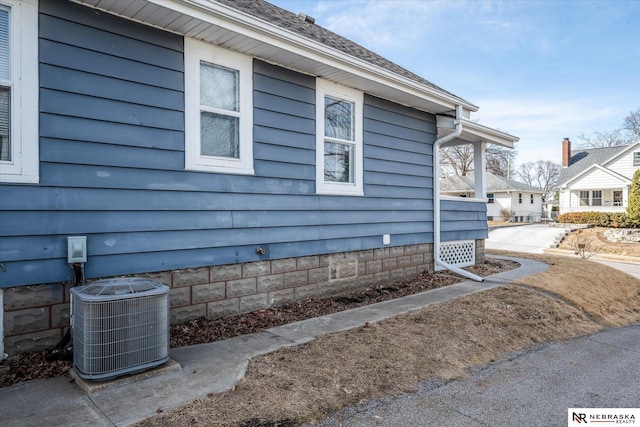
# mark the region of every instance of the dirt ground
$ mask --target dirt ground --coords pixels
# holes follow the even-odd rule
[[[349,309],[442,287],[465,280],[464,278],[448,271],[442,272],[426,272],[405,280],[391,283],[383,283],[363,289],[323,299],[309,299],[276,307],[213,320],[197,319],[181,324],[170,326],[170,347],[176,347],[217,341],[245,334],[255,333],[273,327]],[[46,360],[47,350],[22,354],[0,361],[0,387],[7,387],[20,382],[36,379],[49,378],[64,375],[68,372],[72,364],[71,360],[56,360],[50,361]],[[509,261],[489,259],[465,269],[482,277],[519,267],[517,263]]]
[[[598,254],[612,254],[626,256],[640,257],[640,244],[634,243],[618,243],[610,242],[604,235],[605,227],[594,227],[588,229],[578,230],[569,234],[560,245],[560,249],[571,250],[575,250],[575,243],[585,243],[590,249]]]
[[[438,378],[451,379],[467,376],[467,368],[495,361],[509,353],[526,350],[540,343],[570,339],[592,333],[606,327],[624,325],[640,321],[640,281],[619,271],[597,263],[579,258],[545,255],[513,254],[546,262],[550,268],[545,272],[523,278],[508,286],[475,294],[374,324],[366,324],[354,330],[324,336],[304,345],[279,350],[253,359],[245,377],[229,392],[213,395],[144,421],[139,426],[203,425],[238,426],[291,426],[318,420],[339,409],[371,399],[417,390],[418,381]]]

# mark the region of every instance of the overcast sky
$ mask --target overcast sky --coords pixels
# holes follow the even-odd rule
[[[621,128],[625,115],[640,108],[640,0],[582,1],[512,1],[344,0],[268,0],[294,13],[303,12],[315,18],[316,23],[356,42],[480,107],[471,117],[481,123],[517,136],[518,163],[541,159],[559,162],[561,141],[565,136],[578,143],[578,135]]]

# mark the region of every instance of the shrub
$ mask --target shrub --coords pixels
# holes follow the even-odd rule
[[[632,222],[637,224],[640,223],[640,168],[634,173],[630,189],[627,212],[628,217]]]
[[[500,214],[502,217],[503,221],[510,221],[513,216],[514,216],[515,212],[512,210],[508,208],[502,208],[500,212]]]
[[[638,227],[640,223],[639,221],[632,221],[626,213],[620,212],[616,213],[604,212],[571,212],[560,215],[558,218],[558,223],[587,224],[591,224],[595,226],[617,228],[625,228]]]

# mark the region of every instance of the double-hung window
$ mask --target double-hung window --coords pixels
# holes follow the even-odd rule
[[[316,79],[316,192],[320,194],[353,195],[363,195],[363,151],[362,132],[363,110],[363,96],[362,92],[332,83],[321,79]]]
[[[200,171],[237,174],[253,174],[252,107],[252,58],[199,41],[186,38],[185,44],[185,169]]]
[[[38,117],[38,5],[37,0],[0,0],[0,182],[35,183],[39,182]]]
[[[487,203],[492,204],[493,204],[495,199],[494,198],[494,193],[487,193]]]
[[[584,191],[582,190],[580,191],[579,192],[580,206],[589,206],[590,204],[589,191]]]
[[[633,155],[633,166],[635,167],[640,166],[640,152],[634,152]]]
[[[592,191],[592,201],[591,205],[594,206],[602,206],[602,191],[600,190],[596,190]]]

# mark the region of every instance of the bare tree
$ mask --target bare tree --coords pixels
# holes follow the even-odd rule
[[[518,152],[514,149],[508,149],[492,144],[488,144],[486,153],[487,171],[495,175],[506,177],[510,178],[513,174],[515,169],[515,160]]]
[[[527,185],[541,189],[544,193],[542,197],[544,202],[553,196],[562,168],[560,164],[547,160],[539,160],[535,162],[527,162],[520,165],[517,174],[521,181]]]
[[[623,127],[626,130],[630,132],[634,135],[636,139],[640,137],[640,107],[634,112],[630,112],[629,115],[624,118]]]
[[[474,150],[471,144],[458,145],[441,149],[441,175],[445,176],[453,174],[463,176],[473,171],[474,165]],[[487,171],[494,174],[507,177],[513,173],[515,166],[515,158],[517,154],[516,150],[503,148],[492,144],[488,144],[486,152]]]
[[[589,135],[581,134],[577,136],[582,142],[580,145],[581,148],[597,148],[619,146],[631,144],[640,138],[640,107],[636,112],[631,112],[623,119],[623,127],[607,131],[595,132]]]
[[[591,135],[581,134],[577,136],[581,140],[580,147],[585,148],[598,148],[618,146],[626,145],[630,143],[630,139],[626,132],[622,129],[615,129],[610,131],[595,132]]]
[[[441,174],[445,176],[454,174],[455,175],[463,176],[473,170],[474,154],[472,145],[469,144],[457,145],[440,149],[441,161]]]
[[[536,176],[535,169],[536,171],[536,166],[534,162],[525,162],[519,166],[516,174],[520,181],[530,186],[535,186],[536,180]]]

